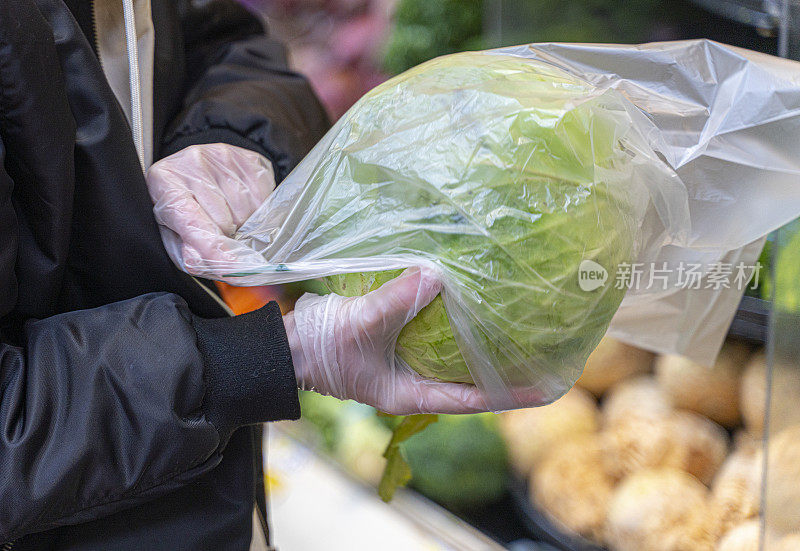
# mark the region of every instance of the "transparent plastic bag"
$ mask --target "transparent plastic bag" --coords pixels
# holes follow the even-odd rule
[[[608,331],[617,339],[655,352],[684,355],[704,365],[713,365],[745,289],[735,281],[741,265],[750,276],[764,278],[756,263],[767,235],[800,215],[800,63],[707,40],[690,40],[636,45],[587,44],[534,44],[502,50],[554,65],[600,88],[617,90],[637,108],[634,118],[640,131],[685,187],[689,220],[672,229],[673,240],[661,240],[656,230],[649,234],[655,238],[641,247],[638,262],[643,265],[642,282],[647,282],[666,263],[669,269],[664,286],[643,284],[629,290]],[[683,286],[681,268],[701,267],[698,285]],[[661,224],[657,217],[647,217],[645,225]],[[715,279],[729,269],[727,281]]]
[[[546,401],[560,397],[577,380],[587,357],[607,329],[627,291],[612,284],[616,266],[684,249],[723,255],[763,229],[739,232],[738,238],[708,243],[693,230],[692,196],[672,163],[657,117],[612,85],[616,76],[590,78],[582,71],[558,61],[572,46],[531,46],[446,56],[421,65],[372,90],[347,113],[230,240],[223,255],[185,266],[172,233],[164,232],[167,247],[177,264],[191,273],[237,285],[263,285],[325,277],[330,288],[342,294],[362,294],[404,267],[423,264],[434,266],[442,273],[443,293],[403,330],[396,345],[400,369],[412,368],[426,376],[479,385],[491,410],[521,407],[518,389],[536,387]],[[692,42],[657,56],[674,59],[710,43]],[[597,62],[618,60],[624,46],[595,53]],[[655,101],[647,95],[653,109],[680,111],[680,101]]]

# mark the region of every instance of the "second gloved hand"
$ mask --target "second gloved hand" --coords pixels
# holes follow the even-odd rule
[[[334,294],[323,296],[307,294],[299,299],[294,310],[284,317],[288,337],[298,382],[301,388],[344,399],[352,399],[375,407],[384,412],[394,414],[439,413],[470,413],[485,411],[486,406],[480,391],[473,385],[436,381],[421,376],[400,362],[395,355],[395,345],[401,329],[441,291],[441,284],[434,271],[427,268],[410,268],[378,289],[363,296],[347,298]]]
[[[164,244],[174,261],[188,273],[204,276],[213,275],[220,276],[228,272],[245,271],[251,266],[258,267],[263,264],[263,258],[233,238],[238,228],[265,200],[276,186],[272,163],[257,152],[226,144],[217,143],[191,146],[155,163],[147,172],[147,185],[154,204],[154,214],[161,227]]]

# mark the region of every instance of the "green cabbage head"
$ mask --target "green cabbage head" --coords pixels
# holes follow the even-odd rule
[[[342,257],[376,254],[432,260],[443,269],[447,282],[444,301],[440,295],[401,331],[396,349],[400,358],[420,374],[442,380],[492,385],[537,385],[564,391],[577,379],[585,360],[606,330],[623,297],[624,289],[614,283],[619,264],[633,262],[642,195],[633,173],[637,157],[628,144],[632,124],[619,96],[612,92],[603,93],[549,65],[517,57],[487,53],[465,53],[439,58],[415,68],[372,90],[351,109],[340,124],[335,150],[316,175],[336,181],[335,200],[328,197],[319,214],[324,233],[352,229],[359,241],[335,254]],[[331,291],[348,296],[364,295],[398,274],[399,269],[330,276],[324,280]],[[593,291],[579,286],[579,268],[584,260],[593,260],[608,272],[608,280]]]

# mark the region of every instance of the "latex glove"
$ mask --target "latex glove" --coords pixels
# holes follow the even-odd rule
[[[348,298],[333,294],[324,296],[306,294],[298,300],[294,311],[287,314],[284,319],[298,383],[301,388],[344,399],[352,399],[375,407],[384,412],[394,414],[437,413],[472,413],[486,410],[486,405],[478,388],[473,385],[441,382],[423,377],[404,365],[395,356],[395,344],[401,329],[441,291],[441,283],[434,271],[427,268],[410,268],[378,289],[363,296]]]
[[[232,239],[238,228],[265,200],[275,187],[275,178],[271,162],[256,152],[225,144],[203,144],[189,147],[159,161],[151,166],[146,175],[148,188],[154,204],[154,213],[159,224],[169,229],[161,234],[170,256],[187,272],[199,275],[209,271],[224,272],[228,265],[234,271],[242,266],[246,257],[252,256],[255,265],[263,264],[263,259],[254,252]]]

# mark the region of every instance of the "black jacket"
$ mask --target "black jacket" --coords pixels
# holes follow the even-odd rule
[[[13,550],[32,549],[193,549],[248,549],[253,508],[263,484],[258,432],[245,425],[299,416],[295,378],[280,313],[274,303],[250,315],[228,318],[208,290],[173,266],[162,246],[127,121],[106,81],[94,51],[90,0],[1,0],[0,5],[0,379],[0,542],[13,541]],[[155,129],[156,159],[197,143],[226,142],[255,150],[272,160],[280,180],[325,132],[326,118],[304,79],[288,70],[281,47],[266,37],[259,22],[231,0],[152,0],[155,35]]]

